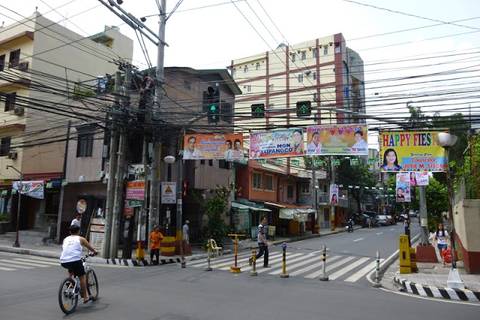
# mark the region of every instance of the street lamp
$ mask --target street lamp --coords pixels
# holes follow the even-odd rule
[[[449,215],[451,226],[451,230],[450,234],[451,244],[452,260],[451,267],[448,278],[447,282],[447,286],[451,288],[463,288],[464,286],[456,267],[455,242],[455,232],[452,200],[453,202],[453,190],[451,178],[451,174],[449,164],[449,151],[452,146],[458,141],[458,137],[448,133],[442,132],[438,134],[438,141],[439,145],[445,149],[446,169],[447,184],[448,192],[448,205]]]
[[[19,238],[20,211],[21,205],[21,191],[23,178],[23,174],[17,169],[13,166],[11,165],[7,165],[6,168],[7,170],[11,168],[12,169],[17,172],[20,176],[20,183],[17,190],[18,194],[17,210],[16,219],[16,237],[15,241],[13,245],[15,247],[20,247]]]

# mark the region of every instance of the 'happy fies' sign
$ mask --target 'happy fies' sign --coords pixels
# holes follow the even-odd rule
[[[380,164],[381,170],[385,172],[396,171],[420,171],[441,172],[445,171],[447,165],[446,162],[444,149],[438,143],[438,132],[424,131],[405,131],[395,132],[381,132],[379,136],[380,152]]]

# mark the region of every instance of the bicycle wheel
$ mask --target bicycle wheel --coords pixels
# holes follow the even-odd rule
[[[74,312],[77,306],[78,302],[78,294],[75,294],[74,290],[75,286],[75,282],[72,278],[67,278],[63,280],[59,288],[58,299],[59,305],[62,311],[66,314],[70,314]]]
[[[98,297],[99,289],[98,280],[94,270],[89,270],[86,275],[88,293],[91,298],[91,299],[95,301]]]

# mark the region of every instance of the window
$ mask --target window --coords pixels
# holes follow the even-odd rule
[[[210,165],[208,166],[213,166],[213,160],[210,159],[208,163]]]
[[[262,183],[261,175],[260,173],[256,173],[254,172],[252,176],[252,185],[254,189],[261,189],[262,186],[261,181]]]
[[[230,169],[230,165],[229,162],[228,162],[225,160],[219,160],[219,168],[222,169]]]
[[[78,135],[77,140],[77,157],[91,157],[92,155],[93,149],[94,135],[93,130],[94,132],[94,127],[92,126],[85,126],[77,128]]]
[[[0,156],[7,156],[10,151],[11,139],[11,137],[4,137],[0,139]]]
[[[244,89],[246,89],[247,92],[251,92],[251,85],[246,85],[245,84]]]
[[[301,60],[306,60],[306,51],[301,51]]]
[[[273,176],[271,175],[264,175],[264,189],[269,191],[273,191]]]
[[[292,198],[294,197],[294,189],[293,185],[288,185],[287,188],[287,198],[291,199]]]
[[[299,74],[298,74],[297,78],[299,83],[303,83],[303,73]]]
[[[316,102],[318,101],[318,95],[319,94],[315,93],[313,95],[313,101]]]
[[[339,43],[335,43],[335,53],[340,53],[341,51],[341,47]]]
[[[5,55],[1,55],[0,58],[0,72],[4,70],[5,62]]]
[[[5,106],[4,110],[5,112],[9,111],[14,110],[16,99],[16,93],[10,93],[5,95]]]
[[[248,72],[248,67],[249,66],[245,65],[243,70],[245,74],[246,73]]]
[[[291,61],[294,62],[295,62],[296,58],[296,54],[295,53],[291,53],[290,55],[291,57]]]
[[[310,184],[308,183],[302,183],[300,186],[301,193],[305,194],[309,194],[310,192]]]
[[[328,55],[328,46],[326,45],[323,47],[324,51],[323,49],[323,53],[324,57],[326,55]]]
[[[317,73],[315,72],[313,72],[312,75],[313,80],[317,80]]]
[[[205,164],[205,160],[200,160],[200,164],[203,165]]]
[[[318,48],[313,48],[312,51],[312,58],[317,58],[318,56]]]
[[[20,61],[20,49],[16,49],[18,50],[11,51],[9,55],[9,67],[12,68],[17,67]]]
[[[255,66],[255,69],[258,70],[260,69],[260,64],[258,61]]]

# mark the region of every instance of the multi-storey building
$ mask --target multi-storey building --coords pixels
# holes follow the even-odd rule
[[[0,137],[1,141],[0,160],[0,212],[11,213],[13,226],[17,215],[17,195],[12,194],[12,182],[18,180],[22,177],[24,181],[39,181],[44,190],[43,198],[38,199],[23,195],[20,212],[20,229],[41,229],[56,224],[59,202],[61,181],[64,174],[63,170],[65,149],[65,139],[68,120],[72,120],[72,127],[88,118],[82,115],[85,110],[92,107],[80,104],[74,105],[70,104],[77,94],[85,93],[80,84],[93,80],[99,75],[112,74],[117,68],[112,59],[131,61],[133,53],[133,41],[122,35],[116,27],[105,27],[104,31],[92,36],[84,37],[44,17],[37,12],[34,15],[11,25],[0,28],[0,93],[2,100],[0,104]]]

